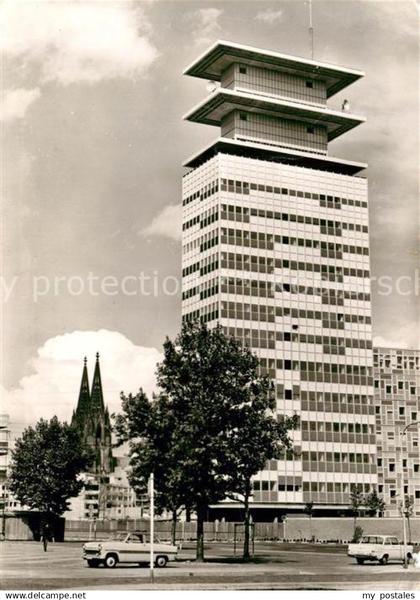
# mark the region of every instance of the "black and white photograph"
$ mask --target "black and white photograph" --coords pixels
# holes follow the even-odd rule
[[[285,593],[296,599],[336,598],[337,592],[359,600],[420,600],[420,402],[419,3],[411,0],[0,0],[1,261],[0,478],[0,593],[2,598],[73,600],[160,595],[203,592],[224,595]]]

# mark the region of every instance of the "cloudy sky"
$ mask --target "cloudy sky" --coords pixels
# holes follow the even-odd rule
[[[76,400],[83,355],[87,354],[92,368],[95,350],[101,351],[106,398],[112,409],[118,408],[119,390],[134,391],[141,385],[153,389],[153,371],[165,335],[174,336],[180,324],[180,293],[176,293],[175,280],[180,274],[180,200],[182,161],[217,136],[216,129],[183,122],[181,116],[207,94],[205,81],[182,77],[182,69],[218,38],[309,57],[308,3],[300,0],[278,2],[232,0],[221,2],[152,0],[136,2],[104,0],[36,1],[3,0],[0,6],[0,49],[4,58],[0,114],[5,152],[2,159],[3,183],[2,240],[2,373],[5,404],[16,420],[56,414],[67,419]],[[368,116],[368,122],[330,145],[331,155],[369,162],[372,273],[375,278],[390,276],[394,285],[391,295],[384,295],[385,288],[373,282],[374,333],[378,343],[418,347],[418,296],[414,295],[415,271],[418,260],[418,15],[415,2],[313,0],[316,59],[365,70],[366,78],[330,100],[331,107],[339,107],[346,96],[354,112]]]

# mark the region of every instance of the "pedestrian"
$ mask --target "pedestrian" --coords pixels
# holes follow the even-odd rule
[[[44,523],[42,528],[41,539],[43,544],[44,552],[47,552],[47,548],[50,535],[50,528],[48,523]]]

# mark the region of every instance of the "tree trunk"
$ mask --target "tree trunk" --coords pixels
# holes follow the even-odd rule
[[[408,543],[411,544],[411,531],[410,518],[411,517],[407,516],[407,520],[408,534]]]
[[[196,562],[204,562],[204,522],[206,511],[206,505],[198,505],[197,508],[197,529],[196,552]]]
[[[248,561],[250,558],[250,512],[249,508],[250,486],[250,482],[248,481],[245,488],[244,501],[244,535],[243,558],[244,561]]]
[[[176,509],[172,511],[172,516],[171,535],[171,540],[173,545],[176,545],[176,535],[177,517],[177,513]]]

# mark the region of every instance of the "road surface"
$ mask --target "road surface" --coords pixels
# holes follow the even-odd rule
[[[276,542],[260,542],[255,544],[255,557],[251,563],[245,564],[234,558],[232,545],[227,543],[206,544],[206,563],[194,563],[194,547],[192,543],[183,547],[178,561],[169,564],[163,569],[156,569],[154,585],[150,583],[148,566],[126,565],[110,569],[102,568],[90,569],[82,559],[81,543],[63,543],[49,544],[47,553],[43,553],[42,544],[34,542],[0,542],[0,576],[2,590],[19,589],[25,590],[64,589],[84,590],[113,589],[131,590],[140,589],[249,589],[363,589],[420,590],[420,570],[411,565],[406,571],[398,562],[382,566],[375,563],[358,565],[346,555],[345,548],[324,546],[283,544]]]

